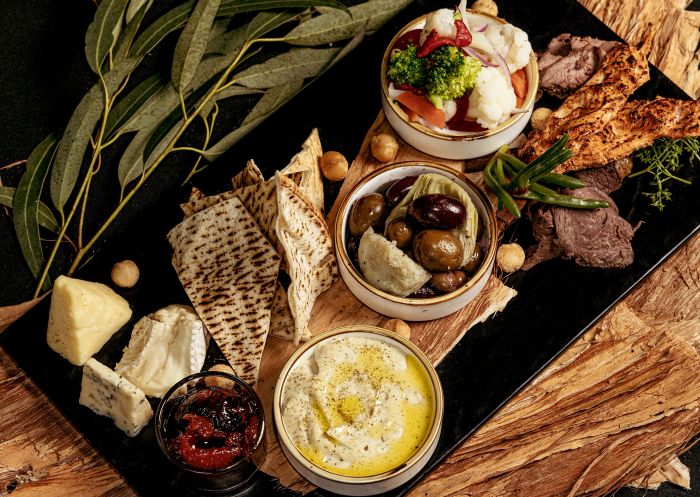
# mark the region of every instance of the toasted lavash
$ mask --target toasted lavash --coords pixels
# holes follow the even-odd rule
[[[295,322],[294,343],[298,344],[302,337],[308,333],[308,324],[316,298],[331,286],[337,276],[337,265],[329,232],[322,215],[291,179],[278,172],[276,176],[278,213],[276,221],[277,238],[283,247],[291,282],[287,291],[289,306]]]
[[[234,190],[264,182],[264,176],[253,160],[251,159],[246,164],[243,170],[231,179],[233,190]]]
[[[233,198],[222,202],[189,217],[170,231],[168,239],[174,251],[172,261],[185,290],[200,317],[224,354],[237,376],[252,384],[257,381],[260,363],[270,326],[271,310],[280,264],[280,258],[239,198]]]
[[[290,309],[286,290],[279,282],[273,300],[271,315],[270,335],[285,340],[293,341],[295,330],[295,321]],[[306,333],[301,338],[302,342],[311,339],[311,334],[307,327]]]
[[[302,150],[293,157],[290,162],[280,173],[289,176],[295,176],[301,172],[301,179],[293,178],[299,186],[300,190],[305,193],[319,212],[324,213],[324,194],[322,176],[319,161],[323,153],[323,151],[318,131],[315,127],[302,146]]]

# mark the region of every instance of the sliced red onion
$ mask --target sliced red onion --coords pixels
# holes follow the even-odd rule
[[[504,58],[499,54],[495,54],[494,57],[497,62],[498,62],[498,66],[503,73],[506,77],[507,82],[508,86],[512,89],[512,84],[510,72],[507,64]]]
[[[498,65],[488,60],[484,55],[480,54],[477,50],[469,46],[464,48],[465,52],[469,55],[480,61],[484,66],[491,67],[499,67]]]
[[[406,92],[395,88],[394,83],[390,83],[388,87],[388,94],[390,98],[395,100],[398,96]]]
[[[488,23],[485,23],[484,25],[477,29],[476,30],[476,31],[481,33],[485,31],[488,27]]]

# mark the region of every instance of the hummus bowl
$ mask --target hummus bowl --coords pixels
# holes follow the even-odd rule
[[[441,318],[459,310],[476,297],[486,284],[494,266],[497,247],[497,223],[493,209],[487,197],[473,182],[462,173],[441,164],[426,162],[402,162],[383,167],[366,176],[358,182],[340,204],[334,227],[334,242],[340,273],[349,290],[365,305],[383,315],[408,321],[426,321]],[[426,298],[399,297],[374,287],[360,272],[352,262],[347,250],[349,218],[352,206],[359,199],[368,194],[378,192],[394,181],[410,176],[416,176],[428,173],[439,174],[454,182],[466,192],[476,209],[483,231],[480,243],[484,256],[480,266],[462,286],[449,293]]]
[[[371,326],[357,325],[333,329],[316,337],[301,346],[288,361],[281,372],[274,392],[273,419],[280,445],[286,457],[295,470],[316,486],[335,493],[353,496],[376,495],[396,488],[413,478],[428,462],[436,448],[440,433],[444,406],[441,384],[433,366],[421,351],[411,342],[395,333]]]
[[[389,44],[382,59],[380,77],[382,106],[388,121],[397,133],[409,144],[420,151],[437,157],[456,160],[470,159],[487,155],[496,151],[501,145],[510,143],[521,133],[528,123],[534,108],[535,99],[539,83],[539,74],[536,54],[531,50],[529,61],[525,68],[528,86],[527,93],[521,108],[523,112],[514,114],[495,128],[476,132],[439,131],[410,120],[408,114],[389,96],[389,81],[387,77],[388,64],[393,46],[400,37],[409,31],[424,28],[427,15],[423,15],[403,27]],[[466,14],[470,25],[508,24],[504,19],[467,9]]]

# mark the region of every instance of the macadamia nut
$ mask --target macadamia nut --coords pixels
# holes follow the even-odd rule
[[[223,377],[219,376],[206,376],[204,380],[205,385],[210,387],[214,386],[223,387],[230,387],[232,382],[232,381]],[[211,372],[227,373],[235,376],[233,369],[229,365],[224,363],[220,363],[213,366],[208,370]]]
[[[498,8],[496,3],[492,0],[477,0],[472,4],[471,9],[482,13],[491,15],[496,16],[498,15]]]
[[[371,143],[371,152],[375,159],[385,163],[394,160],[398,151],[399,146],[397,141],[393,135],[386,133],[381,133],[373,136]]]
[[[522,247],[518,243],[502,244],[498,249],[496,257],[497,263],[500,269],[506,273],[510,273],[519,270],[525,262],[525,253]]]
[[[383,327],[388,330],[394,332],[407,339],[409,339],[411,334],[411,330],[408,324],[402,320],[398,319],[389,319]]]
[[[328,151],[321,156],[320,161],[320,167],[324,177],[330,181],[339,181],[345,178],[348,172],[348,161],[341,153],[334,151]]]
[[[115,264],[111,271],[111,278],[115,285],[124,288],[131,288],[137,284],[140,274],[139,269],[135,262],[129,260],[125,260]]]
[[[531,117],[531,124],[534,129],[541,130],[545,128],[547,120],[553,111],[550,109],[545,107],[541,107],[534,110]]]

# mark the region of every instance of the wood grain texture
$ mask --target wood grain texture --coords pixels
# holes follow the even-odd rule
[[[136,494],[111,466],[91,447],[80,433],[65,419],[39,389],[0,347],[0,455],[0,496],[10,494],[14,497],[36,497],[93,496],[132,497]]]
[[[651,62],[694,99],[700,97],[700,12],[685,10],[691,0],[628,0],[624,1],[608,0],[578,0],[584,6],[627,42],[636,44],[640,42],[644,33],[651,27],[655,32]]]

